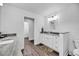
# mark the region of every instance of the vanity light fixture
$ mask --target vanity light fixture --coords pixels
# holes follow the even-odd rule
[[[56,20],[57,20],[58,16],[55,16],[51,19]]]
[[[3,3],[0,3],[0,6],[3,6]]]
[[[52,16],[48,18],[48,22],[55,21],[57,20],[58,16]]]

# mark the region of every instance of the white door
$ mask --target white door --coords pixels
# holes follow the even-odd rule
[[[24,37],[28,37],[29,35],[29,23],[28,22],[24,22]]]

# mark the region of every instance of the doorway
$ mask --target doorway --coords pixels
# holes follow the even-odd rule
[[[34,40],[34,18],[26,17],[24,17],[24,38],[28,38],[30,40]]]

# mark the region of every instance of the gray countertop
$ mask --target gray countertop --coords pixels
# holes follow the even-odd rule
[[[70,33],[68,32],[52,32],[44,31],[39,33],[44,34],[57,34],[55,35],[63,34]]]
[[[0,39],[7,37],[16,36],[16,33],[11,33],[7,34],[0,34]]]

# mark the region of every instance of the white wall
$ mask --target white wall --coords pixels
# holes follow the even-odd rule
[[[39,15],[39,16],[36,17],[35,24],[35,29],[34,27],[35,34],[34,32],[35,42],[34,40],[35,44],[34,42],[35,45],[40,43],[42,41],[42,37],[40,31],[41,33],[41,29],[44,25],[44,17]]]
[[[1,5],[0,7],[0,20],[1,18]]]
[[[1,26],[1,5],[0,7],[0,28]],[[1,33],[1,29],[0,31]]]
[[[18,50],[16,51],[18,51],[18,55],[21,55],[21,52],[20,52],[23,47],[24,49],[24,16],[35,18],[36,17],[35,14],[33,14],[24,10],[11,6],[5,5],[4,3],[4,6],[2,7],[1,18],[2,16],[1,21],[1,32],[6,33],[17,33],[17,40],[16,38],[17,42],[17,46]]]

